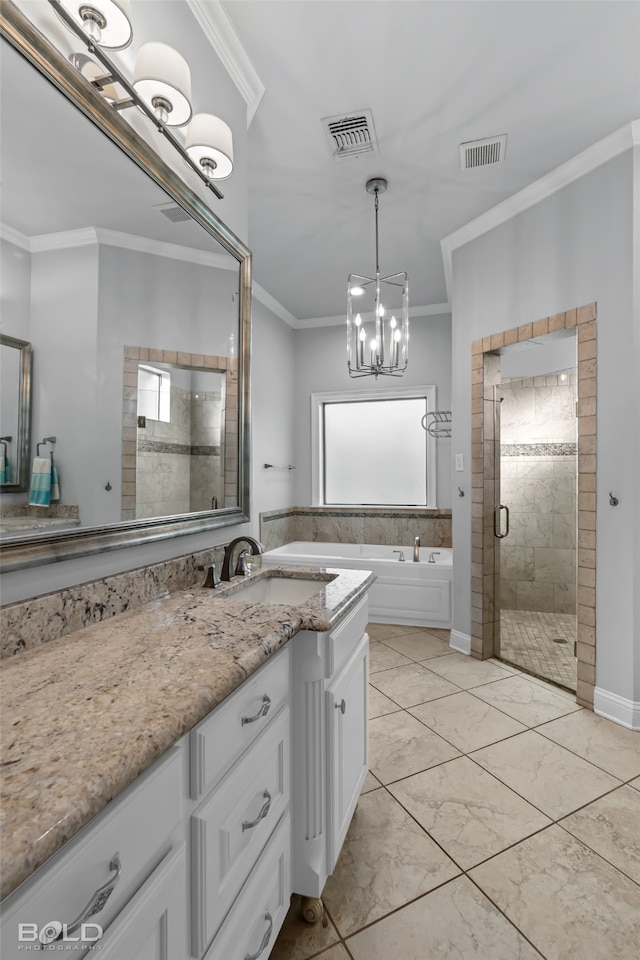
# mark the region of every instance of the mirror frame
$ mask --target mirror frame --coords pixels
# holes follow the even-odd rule
[[[29,490],[29,462],[30,440],[31,405],[32,363],[32,351],[30,343],[4,334],[0,334],[0,345],[17,349],[19,353],[18,412],[17,434],[15,439],[17,455],[16,481],[0,485],[0,493],[23,492]]]
[[[134,129],[95,91],[10,0],[0,0],[0,34],[77,108],[105,134],[239,262],[239,341],[238,354],[240,379],[238,437],[238,506],[200,513],[121,522],[35,537],[12,538],[4,543],[0,555],[0,570],[4,572],[103,552],[247,522],[250,518],[250,351],[251,329],[251,253],[244,243],[223,223]]]

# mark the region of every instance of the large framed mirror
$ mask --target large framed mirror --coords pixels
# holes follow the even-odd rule
[[[0,493],[21,492],[27,490],[29,466],[30,436],[31,368],[31,343],[1,333],[0,338]],[[13,285],[17,271],[12,271],[10,275],[3,278],[3,290]],[[10,293],[7,298],[10,302],[9,308],[19,305]]]
[[[3,335],[32,344],[33,372],[30,388],[31,441],[24,455],[29,476],[37,456],[52,457],[58,483],[50,502],[32,505],[29,477],[20,490],[0,490],[0,565],[9,570],[243,522],[249,519],[249,390],[251,257],[248,249],[13,5],[2,0],[0,22],[3,99],[2,140],[3,196],[0,231],[3,276],[11,276],[12,309],[3,310]],[[19,530],[14,516],[22,509],[25,527]]]

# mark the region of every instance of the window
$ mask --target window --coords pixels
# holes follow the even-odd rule
[[[435,408],[435,386],[389,390],[352,391],[341,394],[312,394],[313,452],[313,503],[319,505],[408,506],[434,507],[436,503],[435,490],[435,442],[422,427],[422,420],[427,411]]]
[[[161,421],[170,422],[170,371],[144,365],[138,364],[138,416],[143,416],[149,419]]]

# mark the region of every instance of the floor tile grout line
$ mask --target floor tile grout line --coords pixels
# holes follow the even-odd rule
[[[504,918],[536,952],[544,960],[548,960],[547,955],[542,952],[535,944],[509,917],[506,913],[479,884],[474,878],[467,874],[464,874],[467,878],[476,888],[492,905]]]
[[[588,850],[624,876],[637,886],[640,887],[640,882],[630,875],[622,868],[610,860],[598,851],[591,847],[589,843],[571,832],[567,827],[565,827],[562,821],[567,819],[575,813],[580,811],[574,811],[555,823],[562,829],[573,839],[580,843]],[[597,798],[593,803],[603,798]]]
[[[601,765],[577,753],[575,749],[557,741],[543,732],[540,727],[555,721],[551,721],[545,721],[537,726],[530,729],[538,733],[554,744],[562,747],[575,756],[586,761],[596,768],[620,781],[620,785],[624,785],[629,782],[624,780]],[[564,719],[564,717],[559,717],[558,719]],[[635,777],[630,778],[635,780]]]

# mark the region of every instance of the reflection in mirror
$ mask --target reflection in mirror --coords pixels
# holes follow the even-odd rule
[[[2,142],[3,200],[1,229],[2,275],[23,279],[20,303],[7,311],[3,289],[3,327],[9,336],[31,342],[39,359],[32,387],[32,441],[25,444],[25,473],[18,488],[26,505],[35,440],[56,435],[55,453],[62,503],[78,509],[82,532],[24,534],[24,552],[14,540],[2,553],[3,570],[164,537],[248,520],[248,403],[250,254],[246,248],[39,34],[11,6],[12,45],[3,39],[0,60],[4,93]],[[177,425],[156,420],[152,434],[137,427],[138,361],[170,373],[173,395],[218,394],[226,404],[224,416],[218,412],[218,432],[205,437],[193,432],[174,437]],[[142,496],[144,461],[155,455],[142,443],[178,443],[183,449],[176,457],[189,466],[193,489],[173,497],[167,480],[162,497]],[[13,47],[31,54],[44,50],[44,66],[97,123],[93,123]],[[41,142],[56,143],[42,164]],[[126,353],[129,344],[144,344],[135,357]],[[206,458],[206,480],[195,481]],[[35,551],[26,547],[27,537],[38,538]],[[199,410],[191,409],[192,426],[198,422]],[[157,474],[170,472],[166,458]],[[0,490],[0,513],[8,499]]]
[[[172,356],[172,352],[125,346],[123,409],[123,431],[122,516],[124,520],[212,510],[235,505],[237,494],[237,478],[234,470],[224,466],[234,460],[226,456],[226,448],[236,449],[238,437],[238,391],[237,361],[229,357],[192,355],[182,357],[184,363],[168,362],[163,358]],[[136,441],[127,440],[135,431]]]
[[[28,460],[29,444],[32,356],[31,343],[0,333],[0,486],[3,492],[27,490],[28,477]],[[13,282],[5,273],[2,290],[6,290],[6,282]],[[10,302],[13,298],[3,293],[2,299]]]

